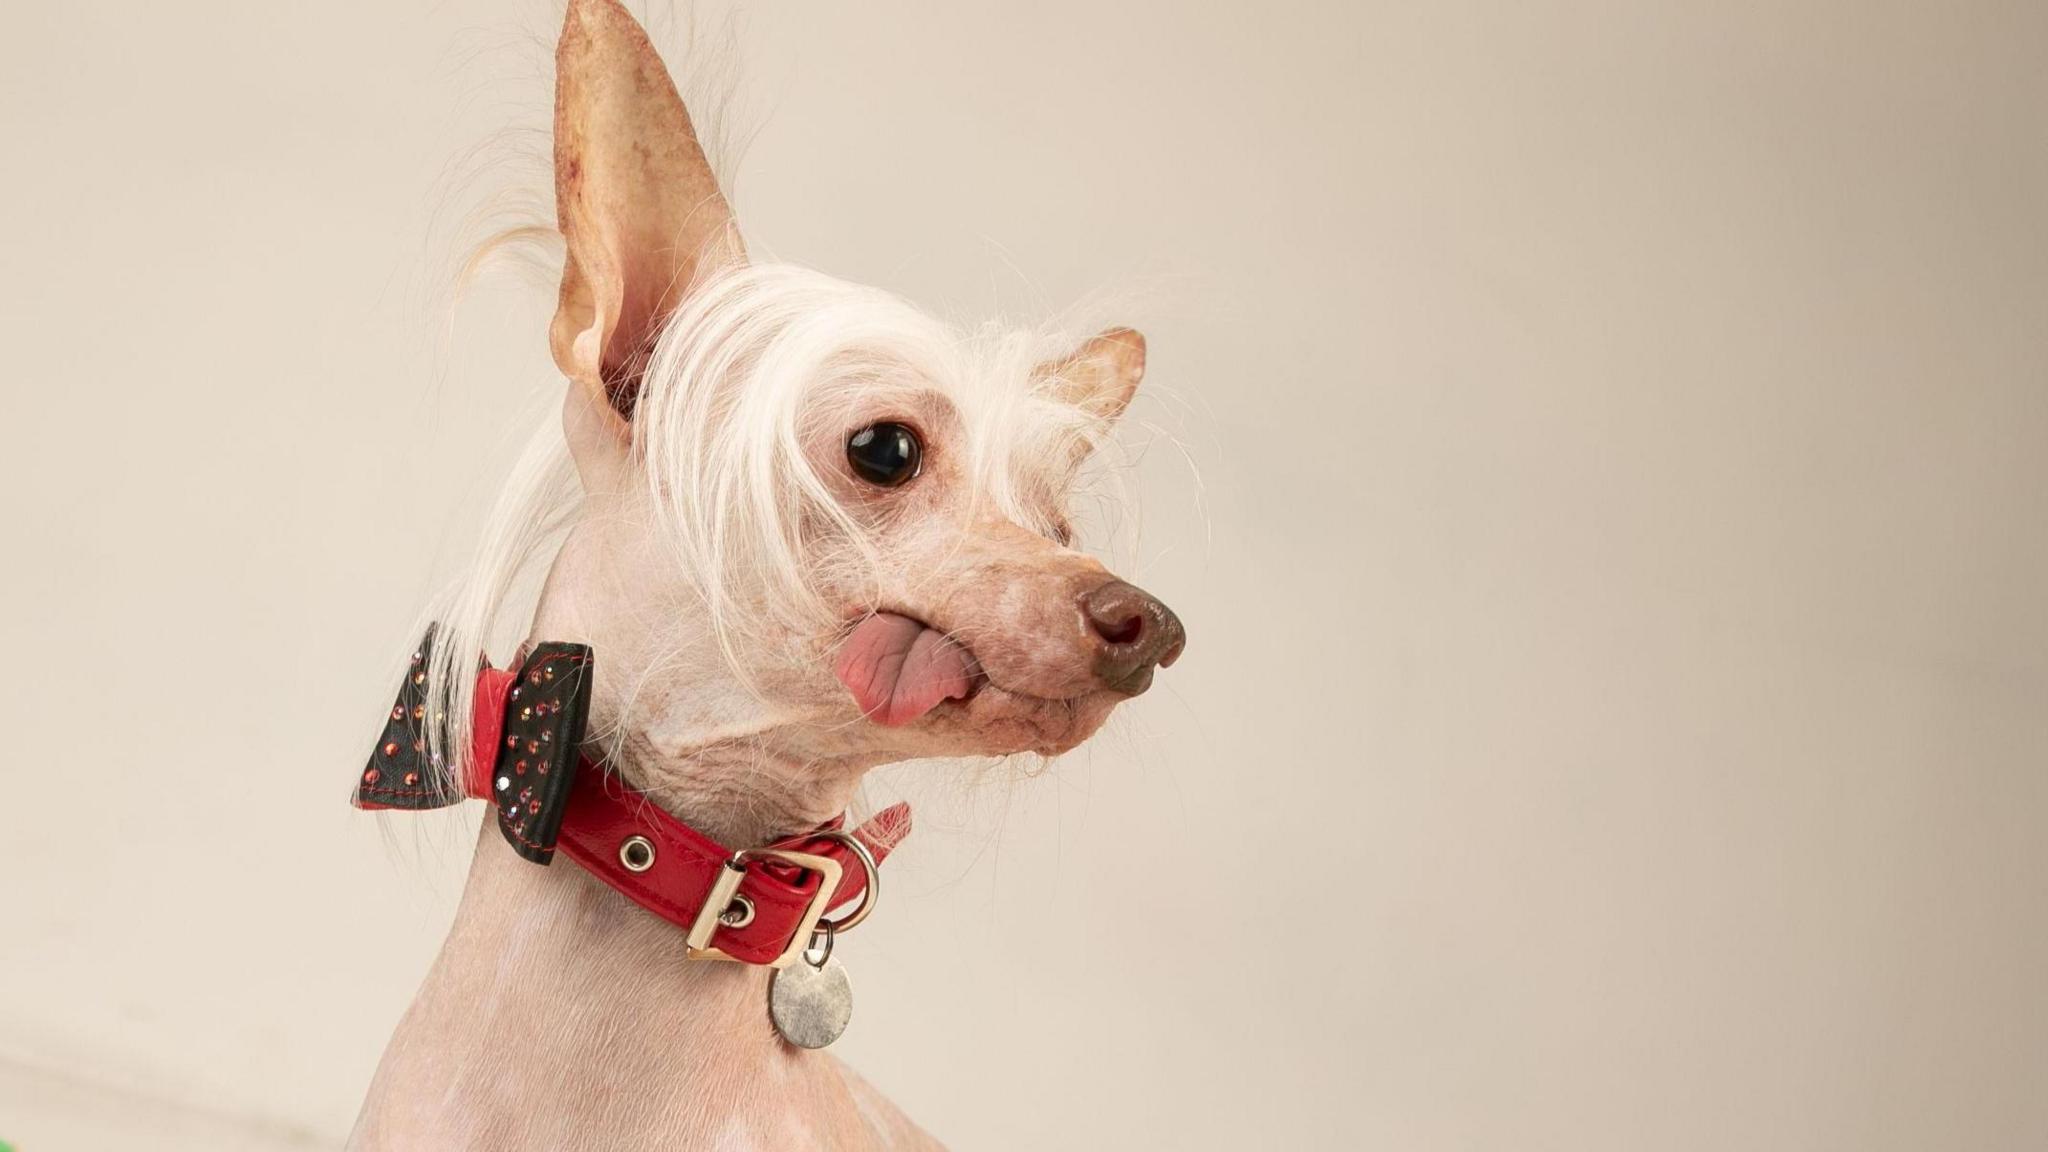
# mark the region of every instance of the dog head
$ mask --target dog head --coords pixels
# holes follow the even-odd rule
[[[1067,505],[1078,470],[1130,401],[1145,369],[1144,339],[1122,328],[1062,349],[1029,334],[949,329],[890,295],[791,266],[752,262],[678,93],[644,33],[615,0],[573,0],[558,53],[555,154],[558,221],[567,252],[550,349],[571,384],[564,425],[585,501],[543,591],[535,634],[591,642],[600,654],[594,730],[642,787],[779,793],[830,788],[874,764],[917,757],[1066,751],[1095,731],[1117,703],[1143,691],[1184,646],[1183,626],[1168,608],[1071,546]]]

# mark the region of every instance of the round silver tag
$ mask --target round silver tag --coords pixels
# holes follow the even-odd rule
[[[851,981],[842,966],[828,953],[822,964],[814,966],[806,956],[774,972],[769,988],[770,1016],[779,1034],[789,1043],[805,1049],[819,1049],[831,1044],[844,1033],[852,1013]]]

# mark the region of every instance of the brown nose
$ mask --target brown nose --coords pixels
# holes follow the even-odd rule
[[[1110,689],[1130,695],[1140,694],[1149,687],[1156,667],[1171,666],[1185,646],[1185,629],[1175,614],[1155,597],[1124,581],[1112,581],[1083,596],[1080,607],[1094,635],[1101,641],[1095,667],[1098,676]]]

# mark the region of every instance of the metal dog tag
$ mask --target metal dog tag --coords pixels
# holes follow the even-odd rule
[[[769,989],[770,1016],[779,1034],[791,1044],[808,1050],[829,1046],[844,1033],[852,1013],[851,981],[842,966],[830,954],[829,949],[815,965],[809,952],[773,974]]]

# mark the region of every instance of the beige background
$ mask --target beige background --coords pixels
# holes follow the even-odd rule
[[[849,945],[862,999],[847,1054],[935,1131],[964,1148],[2041,1149],[2048,1126],[2048,7],[2015,3],[940,4],[755,2],[737,42],[756,133],[733,182],[757,247],[904,292],[948,315],[1034,314],[1104,288],[1139,288],[1155,354],[1147,421],[1132,458],[1145,514],[1129,571],[1190,621],[1190,656],[1093,748],[1015,786],[924,767],[891,774],[924,807],[881,916]],[[334,1145],[452,910],[470,814],[379,826],[342,805],[411,625],[555,379],[542,348],[546,293],[495,280],[444,322],[445,274],[475,192],[528,176],[496,158],[544,140],[514,136],[449,169],[499,130],[544,125],[548,3],[6,3],[0,57],[6,669],[0,700],[0,1136],[32,1151]]]

